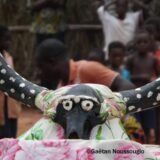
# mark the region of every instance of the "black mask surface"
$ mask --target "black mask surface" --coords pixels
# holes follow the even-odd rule
[[[99,124],[102,124],[103,122],[99,115],[102,100],[94,90],[90,87],[86,85],[78,85],[69,90],[64,96],[74,96],[77,98],[65,98],[58,104],[54,121],[61,125],[64,129],[65,133],[65,138],[70,139],[89,139],[92,128]]]

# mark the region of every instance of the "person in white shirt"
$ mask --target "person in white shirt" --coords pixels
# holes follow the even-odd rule
[[[142,11],[131,12],[127,12],[128,8],[128,0],[115,0],[114,2],[116,7],[115,8],[115,9],[117,16],[110,14],[107,9],[108,8],[110,4],[108,5],[104,5],[100,6],[97,10],[100,20],[103,26],[104,37],[104,41],[105,47],[104,45],[104,50],[106,54],[105,58],[108,59],[108,46],[111,42],[115,41],[119,41],[123,43],[125,45],[133,39],[136,29],[139,23],[141,12]]]

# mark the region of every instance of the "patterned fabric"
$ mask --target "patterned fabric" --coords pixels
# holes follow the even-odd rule
[[[145,141],[145,136],[144,131],[141,125],[134,116],[128,115],[126,116],[125,117],[122,122],[125,129],[127,133],[131,140],[138,142],[143,144]]]
[[[0,140],[0,159],[7,160],[160,160],[160,150],[159,146],[144,146],[134,142],[122,140],[99,141],[93,140],[57,140],[34,141],[29,141],[10,139],[2,139],[4,140]]]
[[[21,136],[18,138],[21,140],[38,140],[55,139],[64,139],[64,131],[62,127],[56,123],[54,123],[51,119],[45,118],[43,118],[37,122],[33,127]],[[107,120],[106,121],[104,124],[100,125],[98,125],[92,129],[90,136],[90,139],[104,140],[119,139],[129,140],[129,139],[126,133],[120,120],[121,119],[116,118],[115,119]]]
[[[33,20],[31,31],[35,32],[36,33],[42,33],[53,34],[55,33],[64,31],[66,26],[65,21],[65,15],[63,10],[61,9],[55,9],[49,8],[45,8],[38,12],[34,15],[34,22]]]
[[[101,104],[100,113],[101,118],[105,121],[105,123],[101,125],[97,125],[96,127],[92,129],[92,131],[90,135],[90,139],[96,139],[100,140],[105,139],[103,140],[109,139],[107,140],[114,139],[129,139],[126,133],[120,120],[120,119],[125,113],[125,104],[120,97],[112,92],[109,88],[102,85],[92,84],[84,84],[87,85],[96,91],[103,100]],[[63,135],[60,137],[56,135],[59,135],[59,130],[61,131],[64,129],[58,129],[60,130],[56,129],[61,127],[60,126],[52,121],[53,118],[56,112],[56,108],[60,99],[66,98],[65,93],[70,89],[77,85],[73,85],[69,86],[63,87],[55,91],[44,91],[39,94],[36,98],[36,106],[43,110],[45,115],[46,115],[46,119],[42,119],[35,124],[29,131],[19,138],[22,139],[32,139],[30,140],[36,139],[40,140],[45,139],[61,139],[65,136]],[[81,95],[82,97],[85,96]],[[77,97],[76,95],[75,98]],[[39,136],[36,135],[38,134]]]
[[[125,113],[125,102],[122,100],[120,95],[119,94],[115,94],[107,87],[102,85],[94,84],[84,84],[95,90],[103,100],[103,103],[101,103],[101,108],[100,112],[102,117],[106,118],[106,116],[110,118],[116,117],[121,118]],[[46,115],[50,115],[54,116],[54,115],[56,112],[56,108],[58,104],[59,99],[61,99],[66,92],[67,94],[67,91],[77,85],[69,85],[71,86],[61,87],[61,88],[54,91],[42,91],[36,98],[35,103],[37,107],[38,107],[45,112]]]

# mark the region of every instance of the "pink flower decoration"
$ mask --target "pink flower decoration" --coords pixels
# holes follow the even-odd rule
[[[64,130],[61,126],[57,124],[57,131],[56,131],[58,139],[64,139]]]
[[[0,141],[0,159],[13,160],[15,159],[16,151],[17,153],[20,149],[21,151],[21,148],[18,144],[18,140],[14,139],[3,139],[1,140]]]
[[[81,148],[83,149],[78,149],[77,152],[77,156],[76,160],[94,160],[94,157],[92,153],[87,151],[91,148]]]
[[[160,151],[155,151],[157,152],[153,152],[154,155],[158,157],[160,157]]]
[[[144,154],[140,153],[141,154],[131,153],[118,153],[114,156],[114,160],[125,160],[123,159],[128,160],[144,160]],[[133,144],[128,144],[124,143],[126,144],[121,144],[119,148],[115,149],[121,151],[127,150],[125,151],[131,151],[129,150],[133,151],[136,151],[140,149],[141,149],[141,148]]]
[[[33,142],[35,141],[26,142],[21,141],[22,150],[16,155],[20,160],[34,160],[36,156],[36,159],[43,160],[47,159],[48,160],[72,160],[74,159],[72,155],[70,143],[65,140],[63,141],[41,141]]]

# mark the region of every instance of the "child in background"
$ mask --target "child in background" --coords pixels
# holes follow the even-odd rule
[[[1,92],[0,93],[0,139],[3,138],[16,138],[17,128],[17,120],[20,113],[21,108],[19,103],[13,99],[5,95]],[[13,61],[12,56],[8,53],[10,46],[10,34],[8,28],[4,26],[0,26],[0,51],[2,55],[3,55],[7,63],[12,67],[13,67]]]
[[[151,36],[148,31],[144,30],[142,30],[138,32],[135,38],[135,44],[136,52],[127,58],[127,69],[130,71],[131,75],[131,79],[134,84],[138,87],[150,82],[154,79],[159,75],[159,72],[157,66],[158,61],[157,60],[151,52],[150,46],[151,42],[150,41],[152,40]]]
[[[124,44],[118,41],[116,41],[109,44],[109,68],[110,68],[120,73],[120,74],[124,79],[129,80],[130,80],[130,75],[129,71],[125,68],[124,63],[124,59],[126,54],[126,50],[125,45],[122,45]]]
[[[127,80],[130,80],[130,74],[128,70],[127,70],[123,64],[124,64],[125,52],[125,46],[123,45],[124,44],[118,41],[116,41],[111,43],[110,42],[109,49],[109,60],[107,61],[105,61],[105,54],[102,50],[98,49],[92,49],[88,55],[88,60],[92,61],[96,61],[101,63],[102,64],[106,65],[106,63],[108,67],[113,70],[117,72],[119,72],[122,77],[123,78]]]
[[[151,36],[150,36],[149,32],[145,30],[140,30],[136,35],[135,40],[135,44],[136,52],[129,57],[128,56],[127,63],[127,68],[130,72],[131,76],[131,81],[137,86],[135,87],[140,87],[150,82],[157,77],[159,73],[158,72],[157,65],[158,61],[150,51]],[[155,109],[147,111],[140,113],[140,120],[144,129],[146,135],[147,141],[146,143],[149,143],[154,144],[156,139],[155,140],[156,117],[156,113]]]

